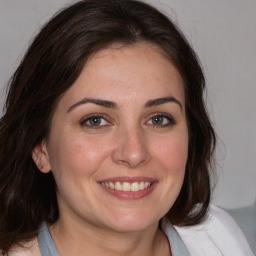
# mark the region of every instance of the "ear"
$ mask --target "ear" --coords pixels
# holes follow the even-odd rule
[[[47,173],[51,171],[51,168],[48,155],[48,151],[47,150],[45,141],[43,141],[35,147],[32,152],[32,158],[36,165],[39,170],[44,173]]]

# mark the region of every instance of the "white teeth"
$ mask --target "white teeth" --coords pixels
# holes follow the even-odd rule
[[[111,189],[114,189],[119,191],[123,191],[130,192],[128,191],[136,192],[140,190],[143,190],[151,186],[151,183],[147,181],[142,181],[138,182],[131,182],[133,183],[125,182],[101,182],[101,185]]]
[[[139,183],[137,182],[133,182],[131,186],[131,191],[134,191],[135,192],[140,190]]]
[[[120,182],[115,182],[115,190],[122,190],[122,186]]]
[[[145,189],[145,182],[142,181],[142,183],[141,181],[139,187],[140,189],[141,190]]]
[[[109,188],[114,189],[115,187],[114,183],[110,182],[109,183]],[[106,181],[106,183],[107,183],[107,182]]]
[[[130,183],[126,182],[125,181],[122,185],[122,190],[125,191],[131,191],[131,187]]]
[[[145,182],[145,188],[148,188],[150,186],[150,182]]]

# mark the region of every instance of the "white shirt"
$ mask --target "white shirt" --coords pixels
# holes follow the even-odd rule
[[[242,232],[236,223],[231,217],[231,216],[224,211],[216,207],[211,205],[209,211],[207,219],[200,224],[188,227],[180,227],[174,226],[175,229],[184,243],[191,256],[254,256],[254,255],[249,245]],[[171,227],[170,223],[166,222],[162,224],[163,229],[168,238],[168,232]]]

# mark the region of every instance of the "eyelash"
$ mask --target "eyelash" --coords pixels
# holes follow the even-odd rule
[[[170,115],[165,113],[155,113],[151,115],[149,121],[146,122],[148,122],[154,118],[162,118],[167,120],[167,123],[165,124],[154,124],[152,123],[151,125],[158,128],[162,128],[174,126],[176,123],[175,119]]]
[[[93,129],[100,129],[107,126],[111,125],[111,122],[108,121],[108,118],[101,114],[93,114],[84,118],[80,121],[80,126],[85,127],[87,127]],[[171,116],[167,114],[163,113],[156,113],[152,114],[146,124],[150,121],[153,123],[148,125],[159,128],[163,128],[172,126],[176,124],[176,123],[175,119]],[[153,122],[153,118],[156,118],[163,119],[163,122],[168,122],[165,124],[154,124]],[[87,124],[87,122],[89,122],[96,118],[101,120],[99,125]],[[107,123],[102,125],[101,125],[102,120],[103,120]],[[164,120],[165,119],[167,120]]]
[[[105,126],[107,126],[111,125],[111,124],[104,115],[100,114],[93,114],[91,115],[86,117],[80,121],[80,126],[85,127],[87,127],[93,129],[99,129]],[[97,118],[101,119],[101,123],[103,119],[107,124],[101,125],[99,125],[85,124],[91,120],[96,119],[94,118]]]

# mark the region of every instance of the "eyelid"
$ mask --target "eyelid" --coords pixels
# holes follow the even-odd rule
[[[89,128],[96,129],[102,128],[108,126],[112,124],[111,119],[108,115],[100,113],[94,113],[87,115],[80,119],[79,123],[80,125],[81,126]],[[97,126],[90,125],[86,125],[86,123],[90,118],[94,118],[92,117],[98,117],[104,119],[108,124],[101,125]]]
[[[166,113],[160,112],[155,112],[157,113],[150,114],[147,118],[147,119],[146,123],[150,121],[153,118],[157,116],[160,116],[167,119],[169,122],[168,124],[160,125],[149,124],[155,127],[167,127],[175,125],[177,123],[175,119],[172,115]]]

